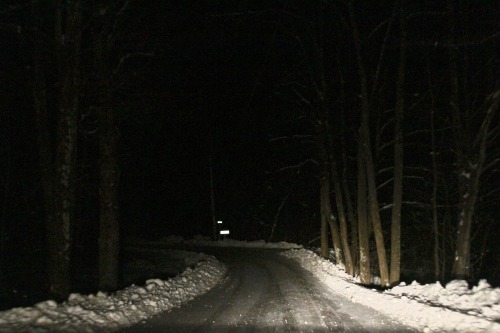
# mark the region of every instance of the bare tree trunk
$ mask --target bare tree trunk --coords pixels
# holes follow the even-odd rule
[[[343,254],[341,242],[339,229],[334,217],[331,206],[330,195],[330,183],[329,178],[326,172],[321,178],[321,186],[320,190],[321,194],[321,210],[322,220],[325,219],[330,229],[334,251],[335,252],[336,262],[337,265],[344,265]]]
[[[434,269],[434,273],[436,281],[440,278],[441,274],[440,269],[440,263],[439,248],[440,244],[439,237],[438,212],[437,207],[437,199],[438,179],[438,175],[436,157],[437,152],[436,149],[435,135],[434,120],[434,109],[432,109],[431,114],[431,126],[432,148],[432,157],[433,179],[432,211],[433,221],[434,247],[433,246]]]
[[[371,284],[370,260],[369,243],[370,227],[368,218],[367,195],[367,166],[366,145],[367,145],[365,129],[368,125],[369,98],[366,73],[361,52],[361,42],[355,18],[353,5],[350,1],[349,9],[352,27],[353,39],[356,51],[356,55],[360,80],[362,100],[362,119],[358,136],[358,201],[358,212],[359,244],[360,250],[360,279],[362,284]],[[365,123],[365,114],[366,116],[366,126]]]
[[[438,211],[437,201],[438,181],[437,156],[435,126],[434,119],[435,121],[435,99],[433,93],[429,64],[427,64],[429,85],[429,89],[432,103],[430,115],[431,135],[431,146],[432,150],[431,154],[432,160],[433,186],[433,192],[431,202],[432,209],[433,227],[434,240],[433,249],[434,271],[434,275],[437,282],[441,276],[440,257],[439,253],[440,243],[439,234]]]
[[[38,81],[35,90],[35,108],[39,122],[39,140],[42,172],[44,176],[44,187],[46,198],[46,208],[52,210],[53,214],[49,213],[47,221],[48,263],[48,269],[50,292],[57,297],[64,297],[69,293],[71,284],[70,271],[71,256],[73,211],[75,199],[75,173],[77,137],[77,126],[79,103],[79,64],[81,33],[81,2],[77,0],[63,7],[60,0],[55,5],[56,16],[55,35],[56,62],[59,70],[58,113],[55,161],[52,168],[48,166],[49,156],[46,148],[51,146],[48,137],[48,122],[43,99],[44,95],[43,78],[41,74],[41,55],[34,51],[35,65],[35,75]],[[54,173],[50,182],[50,174]]]
[[[363,153],[364,163],[366,170],[366,179],[368,187],[368,203],[369,215],[372,221],[377,250],[382,287],[389,285],[389,273],[386,254],[383,234],[379,212],[376,183],[373,159],[371,149],[371,145],[369,125],[369,116],[370,110],[367,77],[366,71],[362,57],[361,46],[361,41],[354,14],[353,2],[349,2],[349,8],[352,26],[354,43],[355,47],[359,73],[360,77],[362,106],[361,111],[361,125],[359,138]]]
[[[111,69],[110,54],[116,38],[119,16],[100,15],[95,28],[94,39],[94,57],[95,73],[99,96],[96,108],[98,119],[98,129],[100,156],[99,174],[100,180],[100,187],[99,191],[100,199],[99,242],[99,290],[116,290],[119,286],[120,231],[119,206],[119,190],[120,174],[118,144],[120,136],[115,106],[113,102],[113,74]],[[121,12],[127,4],[125,0]]]
[[[49,283],[51,287],[55,280],[53,267],[57,266],[57,258],[55,254],[58,250],[53,236],[56,228],[55,221],[55,213],[54,182],[55,178],[53,159],[54,154],[51,143],[49,125],[49,115],[47,105],[47,96],[45,76],[43,65],[45,62],[45,58],[41,48],[39,36],[40,22],[38,21],[40,17],[36,1],[32,1],[32,13],[34,28],[34,37],[32,42],[33,78],[33,97],[35,116],[35,121],[37,129],[37,143],[38,149],[40,170],[42,183],[45,215],[45,230],[47,242],[48,257],[47,258]]]
[[[359,238],[359,256],[360,278],[360,283],[367,285],[371,284],[370,250],[369,247],[369,235],[367,207],[367,193],[366,172],[366,168],[364,164],[363,149],[360,137],[358,145],[358,168],[357,191],[357,210]]]
[[[326,116],[321,129],[323,132],[324,142],[328,149],[328,155],[327,159],[330,171],[331,179],[333,183],[335,200],[340,226],[340,232],[332,211],[330,201],[330,195],[328,194],[329,221],[330,227],[332,231],[332,241],[342,246],[342,253],[340,253],[340,257],[347,273],[353,275],[354,272],[350,247],[349,242],[348,232],[340,180],[336,161],[334,156],[335,152],[334,140],[332,136],[332,130],[329,124],[329,120]],[[328,181],[328,187],[330,187],[330,181]],[[337,236],[341,239],[336,239]]]
[[[99,191],[100,199],[99,244],[99,290],[113,290],[119,287],[119,269],[120,237],[118,192],[119,180],[118,151],[118,141],[119,133],[114,108],[111,104],[111,89],[110,85],[111,75],[109,69],[108,46],[105,42],[105,34],[101,32],[96,36],[95,47],[95,53],[96,75],[100,84],[100,100],[97,108],[100,157],[100,187]]]
[[[343,201],[340,181],[336,164],[333,160],[331,163],[332,175],[332,179],[334,186],[335,195],[335,199],[337,207],[337,211],[339,219],[341,232],[340,231],[343,251],[345,261],[345,265],[346,273],[352,275],[354,274],[354,270],[349,242],[347,224]],[[356,230],[352,231],[356,233]]]
[[[328,226],[328,219],[325,212],[324,208],[323,199],[324,201],[323,188],[323,184],[324,182],[322,178],[320,181],[320,213],[321,221],[320,238],[320,242],[321,256],[326,259],[330,258],[329,257]]]
[[[0,272],[5,272],[4,261],[6,257],[6,245],[8,236],[7,233],[7,225],[9,200],[11,191],[11,183],[12,161],[11,155],[12,149],[11,138],[13,134],[9,128],[12,128],[11,123],[10,114],[5,113],[3,119],[4,123],[6,127],[5,130],[0,137],[4,143],[1,148],[4,148],[6,153],[5,159],[2,163],[3,167],[0,185],[2,187],[2,210],[0,216]],[[3,280],[3,274],[0,273],[0,284]],[[0,98],[4,97],[1,94]]]
[[[375,176],[370,145],[368,123],[368,116],[367,112],[364,112],[362,123],[364,128],[364,137],[363,142],[365,157],[366,176],[368,188],[368,205],[369,215],[371,219],[376,243],[381,281],[382,286],[389,286],[389,275],[384,240],[380,217]]]
[[[321,214],[325,217],[330,229],[333,247],[335,252],[336,262],[337,265],[345,265],[341,238],[339,228],[331,207],[330,188],[330,174],[329,169],[331,169],[332,165],[331,155],[328,154],[328,149],[331,154],[333,147],[330,143],[328,123],[326,111],[323,111],[324,118],[319,122],[318,129],[320,140],[318,144],[319,153],[322,164],[320,184],[321,206]]]
[[[290,191],[281,201],[280,206],[279,206],[275,215],[273,224],[271,230],[268,240],[268,242],[271,242],[273,238],[275,230],[277,226],[281,212],[290,194]]]
[[[347,179],[344,179],[343,183],[343,187],[346,199],[347,207],[347,217],[351,226],[351,247],[352,263],[354,270],[353,274],[357,274],[359,270],[358,265],[359,243],[358,221],[357,218],[352,201]]]
[[[353,270],[358,272],[358,255],[359,247],[357,218],[354,209],[348,183],[347,165],[347,158],[345,136],[344,130],[347,126],[344,121],[345,107],[345,86],[339,59],[337,56],[337,62],[339,77],[341,84],[340,110],[341,114],[341,137],[340,141],[342,154],[343,167],[342,178],[342,187],[345,197],[347,208],[347,218],[351,227],[351,249],[350,251]]]
[[[212,231],[213,235],[212,236],[214,241],[219,239],[219,235],[217,233],[217,225],[215,207],[215,192],[214,185],[213,164],[213,159],[212,152],[211,152],[209,157],[209,161],[210,191],[211,214],[212,224]]]
[[[118,129],[115,118],[113,107],[108,107],[101,105],[98,110],[99,116],[100,164],[100,221],[99,244],[99,286],[100,290],[113,290],[119,287],[119,262],[120,238],[119,215],[118,187],[119,183],[118,151],[117,147],[118,143]]]
[[[467,160],[467,164],[470,168],[463,168],[459,176],[466,179],[466,192],[461,195],[461,206],[462,208],[459,221],[456,244],[455,259],[453,263],[452,272],[453,277],[457,279],[466,279],[470,277],[470,258],[471,230],[475,208],[480,188],[480,178],[484,168],[486,157],[486,150],[488,142],[489,129],[491,122],[495,115],[500,103],[500,89],[489,96],[487,102],[490,104],[487,110],[480,128],[474,143],[477,144],[477,158],[475,163],[471,160]]]
[[[404,109],[404,90],[406,63],[406,27],[404,13],[404,8],[401,8],[400,15],[400,37],[401,41],[400,50],[400,56],[396,89],[395,127],[394,160],[393,206],[392,211],[391,238],[391,257],[390,280],[391,285],[396,284],[400,279],[401,245],[401,216],[403,185],[403,142],[402,125]],[[405,5],[403,0],[401,6]]]
[[[480,127],[474,139],[472,139],[472,133],[468,132],[463,117],[470,114],[468,106],[462,105],[460,97],[459,53],[455,38],[456,22],[454,2],[450,0],[448,4],[449,26],[449,63],[451,94],[452,119],[455,147],[458,183],[458,200],[460,211],[458,218],[455,253],[452,269],[452,277],[459,279],[466,279],[470,277],[470,259],[471,231],[474,213],[480,186],[480,178],[484,169],[490,124],[494,116],[500,100],[500,91],[493,92],[486,101],[486,111]],[[464,75],[464,80],[468,79]]]

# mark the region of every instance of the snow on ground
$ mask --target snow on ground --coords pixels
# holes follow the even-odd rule
[[[184,245],[201,246],[228,247],[260,248],[292,249],[299,249],[303,247],[297,244],[285,242],[265,242],[264,240],[246,241],[237,240],[226,238],[220,241],[213,241],[208,238],[204,236],[198,235],[192,239],[186,240],[179,236],[168,236],[165,240],[159,242],[166,243],[172,245],[180,244]]]
[[[476,287],[469,289],[465,281],[452,281],[444,287],[438,283],[422,285],[415,282],[408,286],[404,284],[382,292],[359,286],[359,282],[329,261],[322,259],[311,251],[303,249],[299,245],[287,243],[267,243],[263,241],[248,242],[226,239],[220,242],[215,242],[199,237],[193,240],[185,240],[179,237],[170,237],[160,243],[206,246],[251,247],[292,249],[281,254],[299,262],[305,269],[309,270],[333,290],[354,302],[368,306],[422,332],[480,332],[489,333],[500,332],[500,288],[493,288],[483,279]],[[225,274],[227,268],[215,258],[207,255],[184,251],[176,251],[175,256],[184,256],[187,269],[181,274],[169,280],[152,279],[147,280],[144,286],[131,286],[111,294],[99,292],[95,295],[71,294],[67,301],[59,304],[51,300],[44,301],[32,307],[18,308],[0,312],[0,332],[108,332],[131,325],[159,313],[181,305],[197,296],[207,292],[221,280]]]
[[[321,258],[309,250],[302,249],[288,251],[281,254],[299,262],[305,269],[309,270],[333,290],[353,301],[373,308],[409,326],[414,327],[423,332],[500,332],[500,288],[492,288],[485,280],[481,280],[476,287],[469,289],[465,281],[453,281],[443,287],[438,283],[423,285],[414,282],[408,286],[404,284],[382,292],[357,285],[358,281],[330,262]]]
[[[18,308],[0,312],[0,332],[90,332],[103,331],[108,332],[131,325],[158,313],[182,305],[197,296],[205,293],[218,283],[226,273],[226,267],[212,256],[184,251],[175,251],[176,256],[183,255],[187,264],[194,268],[189,267],[181,274],[171,279],[166,280],[154,279],[147,280],[144,286],[131,286],[111,294],[99,292],[95,295],[89,295],[71,294],[67,301],[59,304],[52,300],[48,300],[37,304],[32,307]]]

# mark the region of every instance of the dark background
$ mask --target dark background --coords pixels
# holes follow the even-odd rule
[[[120,35],[111,62],[116,66],[123,55],[137,53],[120,68],[114,95],[118,108],[120,135],[120,219],[123,239],[137,238],[160,239],[169,235],[179,235],[189,238],[199,234],[211,236],[212,224],[210,209],[210,155],[213,161],[216,215],[231,231],[231,236],[237,239],[268,239],[281,203],[287,198],[279,217],[273,240],[284,240],[317,246],[319,233],[319,191],[314,133],[291,86],[296,82],[305,96],[311,96],[312,83],[308,77],[320,71],[308,27],[322,15],[317,1],[132,1],[132,9],[126,13],[128,21]],[[12,1],[0,6],[0,120],[1,290],[20,290],[31,300],[40,289],[35,281],[43,281],[44,259],[44,234],[42,197],[32,100],[30,44],[16,30],[29,25],[29,5]],[[409,40],[406,93],[409,109],[405,116],[405,133],[418,133],[405,137],[405,158],[406,172],[403,214],[403,267],[410,277],[428,278],[432,265],[431,217],[427,205],[430,193],[429,174],[418,170],[430,167],[428,110],[431,104],[426,69],[429,63],[437,99],[441,173],[446,175],[441,195],[443,208],[454,186],[452,142],[449,130],[449,108],[446,4],[425,1],[409,5]],[[92,104],[92,82],[82,85],[82,115],[79,122],[78,179],[75,236],[75,276],[80,277],[79,289],[94,288],[97,253],[98,211],[98,148]],[[342,132],[349,155],[345,166],[350,183],[355,182],[357,129],[359,125],[358,79],[352,38],[347,27],[347,9],[342,1],[331,1],[327,17],[325,31],[328,58],[325,70],[332,85],[332,111],[340,105],[338,66],[343,70],[348,113],[341,119],[336,116],[335,131]],[[472,97],[481,100],[498,85],[498,1],[459,1],[462,18],[467,19],[471,42],[462,48],[469,50],[473,87]],[[477,215],[483,223],[477,232],[490,238],[480,240],[474,248],[483,261],[477,275],[497,282],[500,275],[499,248],[498,169],[493,168],[486,176],[482,190],[497,193],[480,204]],[[390,16],[394,5],[391,1],[363,1],[356,4],[360,32],[370,37],[363,39],[369,71],[374,71],[385,33],[374,28]],[[399,43],[397,31],[388,38],[388,55],[381,74],[384,83],[378,107],[379,113],[372,121],[375,129],[393,107]],[[392,149],[376,156],[379,170],[392,163]],[[390,142],[393,129],[374,133],[374,141]],[[390,204],[392,189],[380,188],[381,205]],[[92,41],[84,33],[83,56],[92,49]],[[440,212],[443,221],[455,221],[444,207]],[[390,223],[390,209],[381,211],[386,228]],[[377,181],[381,184],[389,177],[381,172]]]

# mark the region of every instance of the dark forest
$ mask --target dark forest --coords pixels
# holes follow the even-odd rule
[[[499,2],[491,0],[405,1],[279,1],[213,1],[58,0],[4,1],[0,5],[0,302],[1,308],[30,304],[49,295],[62,299],[71,291],[114,290],[120,286],[120,250],[131,238],[161,239],[170,235],[214,237],[214,219],[223,219],[235,239],[293,242],[317,248],[325,258],[332,247],[337,261],[368,285],[372,275],[380,275],[383,287],[402,281],[446,281],[457,278],[472,282],[485,278],[493,285],[500,286],[500,139]]]

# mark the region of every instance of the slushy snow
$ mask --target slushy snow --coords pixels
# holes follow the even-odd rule
[[[357,279],[346,274],[343,269],[296,244],[287,243],[245,242],[227,239],[220,242],[212,242],[202,238],[186,241],[178,237],[173,237],[161,242],[202,246],[224,246],[292,249],[281,254],[297,261],[306,269],[310,271],[335,292],[344,296],[352,301],[372,308],[408,326],[413,327],[422,332],[500,332],[500,288],[493,288],[484,280],[470,290],[465,281],[452,281],[443,287],[438,283],[423,285],[414,282],[409,285],[403,284],[383,292],[362,287]],[[147,280],[144,286],[131,286],[112,294],[99,292],[94,295],[71,294],[67,301],[59,304],[51,300],[39,303],[32,307],[18,308],[0,312],[0,332],[81,332],[112,331],[135,324],[156,314],[180,306],[197,296],[205,293],[220,282],[226,272],[226,267],[212,256],[183,251],[176,251],[176,256],[184,255],[191,268],[187,268],[183,273],[169,280],[153,279]]]

